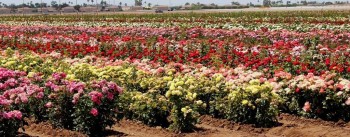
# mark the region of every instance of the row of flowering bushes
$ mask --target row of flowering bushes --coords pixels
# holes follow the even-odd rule
[[[233,12],[229,13],[209,13],[201,14],[199,13],[183,14],[147,15],[102,15],[104,16],[86,15],[77,17],[69,15],[65,16],[24,16],[6,16],[0,17],[1,23],[10,23],[17,22],[18,24],[31,25],[39,23],[43,23],[49,25],[72,26],[102,26],[100,27],[109,26],[131,26],[135,27],[140,26],[165,27],[174,26],[179,26],[189,28],[200,26],[218,28],[229,28],[237,24],[241,27],[244,27],[263,24],[263,25],[276,24],[285,24],[286,27],[294,28],[300,25],[306,26],[315,24],[319,26],[336,25],[344,27],[350,27],[346,25],[350,22],[348,17],[349,11],[321,11],[323,12],[315,11],[293,11],[293,13],[281,12],[260,12],[238,13]],[[304,29],[302,26],[300,29]]]
[[[340,120],[349,121],[350,101],[350,82],[333,72],[326,72],[322,75],[316,76],[312,73],[296,76],[284,71],[275,71],[274,74],[250,70],[243,66],[235,68],[208,68],[199,64],[192,64],[170,63],[165,65],[147,60],[120,60],[112,61],[107,58],[88,56],[81,59],[61,58],[57,53],[47,54],[22,53],[9,49],[1,53],[0,66],[15,70],[27,71],[27,77],[32,80],[27,83],[37,85],[38,91],[31,93],[33,97],[29,97],[29,104],[13,105],[15,109],[5,110],[15,117],[16,112],[20,111],[27,116],[32,115],[38,120],[50,120],[54,126],[81,131],[94,135],[101,129],[95,129],[98,124],[103,128],[114,123],[113,119],[123,116],[127,118],[141,121],[149,125],[166,127],[177,132],[192,130],[197,122],[200,115],[208,114],[216,117],[229,119],[236,122],[249,123],[265,127],[273,126],[278,122],[276,117],[281,111],[315,118],[322,118],[328,120]],[[21,102],[21,97],[12,99],[16,102]],[[15,92],[15,96],[20,96],[20,92]],[[122,87],[125,91],[120,95]],[[82,121],[92,121],[83,124]],[[105,81],[114,81],[109,83]],[[95,80],[101,82],[93,82]]]
[[[317,75],[321,75],[328,71],[336,71],[345,78],[349,78],[350,66],[349,60],[350,52],[348,45],[350,34],[348,29],[335,30],[327,30],[317,29],[311,32],[299,32],[283,30],[270,30],[263,28],[257,30],[235,29],[230,30],[195,28],[190,29],[168,28],[154,28],[142,27],[138,28],[122,27],[89,28],[83,27],[61,27],[39,26],[14,27],[12,26],[0,26],[0,46],[3,50],[9,47],[20,50],[30,50],[39,54],[51,52],[57,52],[68,57],[81,58],[88,55],[94,55],[100,57],[107,57],[112,60],[119,59],[126,60],[147,59],[165,64],[171,62],[184,63],[199,63],[209,67],[215,66],[218,67],[228,66],[233,68],[237,67],[241,64],[251,69],[268,69],[271,74],[274,70],[282,69],[294,75],[313,73]]]
[[[195,77],[191,76],[186,76],[186,78],[181,78],[180,74],[175,76],[176,71],[170,70],[165,77],[160,75],[155,78],[142,70],[138,70],[131,66],[109,66],[98,70],[100,74],[93,74],[98,72],[88,71],[95,68],[87,63],[79,69],[80,63],[67,70],[68,74],[74,70],[83,76],[81,80],[86,81],[100,77],[116,81],[125,87],[128,92],[122,94],[120,99],[117,98],[122,91],[116,84],[103,80],[99,82],[83,82],[66,80],[67,75],[63,73],[40,73],[40,70],[46,70],[40,67],[43,63],[47,67],[61,66],[60,62],[53,62],[49,60],[42,59],[38,56],[29,56],[21,57],[22,54],[13,54],[12,50],[8,49],[2,59],[12,61],[6,62],[2,65],[16,70],[31,66],[32,70],[28,75],[24,72],[11,71],[6,69],[2,70],[18,74],[22,77],[3,77],[3,102],[9,102],[8,107],[17,109],[8,113],[16,113],[23,114],[27,117],[33,116],[38,121],[50,121],[54,126],[69,129],[80,131],[92,135],[98,135],[106,126],[110,126],[115,122],[113,118],[118,118],[117,114],[123,113],[125,117],[139,120],[151,125],[161,125],[177,132],[192,130],[197,122],[200,113],[205,114],[206,103],[201,100],[196,96],[203,90],[212,84],[223,84],[223,77],[218,75],[215,82],[205,85],[199,85],[195,81]],[[260,96],[249,98],[239,98],[234,102],[245,103],[260,97]],[[160,78],[162,85],[151,85],[153,80],[158,80]],[[248,123],[254,123],[258,121],[265,124],[263,120],[254,118]],[[245,112],[232,111],[231,113],[237,113],[241,117],[246,116]],[[18,127],[11,130],[13,135],[17,131]],[[271,93],[271,87],[263,92]],[[237,121],[245,122],[243,118],[239,119],[237,117]],[[26,84],[30,85],[30,87],[20,87]],[[252,117],[255,117],[256,113],[251,113]],[[271,114],[273,120],[276,114]],[[39,64],[33,63],[37,61],[41,62]],[[18,120],[23,120],[22,115]],[[270,107],[268,102],[266,107]],[[135,81],[140,78],[141,81]],[[268,124],[272,124],[276,121],[274,121]],[[209,101],[216,101],[212,99]]]
[[[25,124],[24,118],[29,118],[34,117],[37,122],[48,121],[56,127],[65,128],[79,131],[91,135],[98,135],[108,126],[112,126],[115,122],[116,115],[118,114],[118,98],[123,90],[113,82],[101,81],[94,81],[86,83],[65,80],[66,76],[64,73],[55,73],[47,79],[43,79],[43,77],[37,74],[29,77],[25,72],[8,70],[9,69],[0,68],[0,130],[0,136],[15,136],[19,128]]]

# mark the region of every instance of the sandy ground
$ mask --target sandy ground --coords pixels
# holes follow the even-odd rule
[[[254,137],[282,137],[280,136],[289,137],[350,137],[350,124],[343,122],[329,122],[316,119],[307,119],[289,115],[287,114],[282,114],[279,118],[280,125],[272,128],[256,128],[251,125],[236,124],[226,120],[213,118],[209,116],[202,116],[200,120],[202,122],[196,126],[199,128],[195,131],[190,133],[184,133],[176,134],[159,127],[150,127],[134,121],[124,120],[120,121],[120,123],[115,125],[106,131],[105,135],[111,137],[119,137],[123,136],[128,137]],[[26,131],[21,134],[22,137],[49,137],[54,136],[67,137],[71,136],[78,137],[84,137],[86,135],[71,131],[59,129],[53,129],[46,123],[41,123],[39,124],[34,124],[25,127]]]

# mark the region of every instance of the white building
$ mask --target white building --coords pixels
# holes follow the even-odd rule
[[[116,6],[109,6],[105,8],[105,11],[114,11],[112,12],[116,11],[120,11],[121,10],[120,7]]]
[[[154,5],[153,10],[157,10],[168,11],[169,10],[169,6],[161,5],[157,5],[159,6],[155,6]]]
[[[89,7],[82,7],[80,8],[80,12],[95,12],[101,9],[99,8],[98,10],[97,7],[87,6]]]
[[[25,8],[18,8],[17,12],[20,13],[28,13],[26,14],[30,13],[34,13],[34,11],[38,10],[34,8],[23,7]]]
[[[129,6],[122,6],[122,10],[124,11],[128,11],[131,10],[131,7]]]
[[[65,13],[71,13],[78,12],[73,8],[75,7],[65,7],[64,9],[63,7],[61,11]]]
[[[38,12],[40,13],[44,13],[57,12],[57,10],[51,7],[47,7],[43,8],[38,8]]]

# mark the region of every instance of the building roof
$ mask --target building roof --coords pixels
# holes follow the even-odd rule
[[[11,10],[8,8],[0,8],[0,10]]]

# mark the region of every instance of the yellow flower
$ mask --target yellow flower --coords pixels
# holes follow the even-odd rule
[[[173,90],[175,91],[172,91],[172,95],[176,95],[181,96],[182,95],[181,91],[177,90]]]
[[[254,80],[249,81],[249,84],[254,85],[260,85],[260,80],[256,79],[252,79]]]
[[[68,74],[67,77],[68,80],[75,80],[75,75],[73,74]]]
[[[184,113],[185,113],[187,112],[187,108],[185,107],[180,109],[182,110],[181,111]]]
[[[180,81],[176,83],[176,86],[180,86],[184,85],[184,81]]]
[[[167,91],[169,92],[166,92],[165,96],[168,98],[169,98],[172,92],[171,91]]]
[[[220,82],[223,78],[222,74],[217,74],[217,77],[215,79],[216,83]]]
[[[171,90],[175,90],[175,84],[173,83],[172,82],[169,89]]]
[[[193,93],[193,98],[197,98],[197,93]]]
[[[166,72],[168,73],[166,74],[170,76],[174,74],[173,73],[172,71],[168,71],[170,72]]]
[[[163,106],[160,108],[164,111],[168,110],[167,109],[167,107],[165,106]]]
[[[17,63],[15,62],[17,61],[9,61],[5,63],[4,66],[6,67],[11,66]]]
[[[242,103],[242,105],[246,105],[250,102],[248,100],[244,100],[240,103]]]
[[[28,71],[28,66],[26,66],[22,69],[25,71]]]
[[[130,75],[132,71],[132,68],[127,68],[129,69],[124,69],[126,70],[122,71],[123,72],[127,75]]]
[[[197,105],[202,105],[203,103],[203,101],[199,100],[195,102]]]
[[[33,72],[29,72],[28,75],[29,78],[33,77],[35,73]]]
[[[246,93],[247,92],[251,92],[253,94],[257,94],[261,89],[261,87],[257,85],[251,85],[245,88]]]
[[[168,76],[163,78],[165,81],[171,81],[172,79],[172,77]]]

